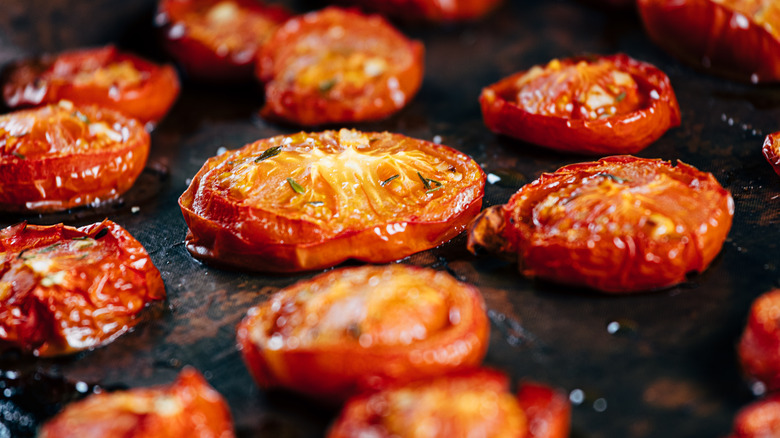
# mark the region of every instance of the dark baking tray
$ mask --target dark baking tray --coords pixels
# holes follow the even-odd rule
[[[735,196],[735,222],[723,249],[708,271],[673,289],[627,296],[609,296],[520,277],[513,266],[489,256],[470,256],[463,237],[402,261],[444,270],[481,287],[493,325],[486,365],[507,371],[515,381],[529,377],[584,396],[573,408],[573,437],[707,437],[727,435],[735,412],[755,398],[736,362],[735,347],[753,298],[778,285],[780,257],[780,180],[760,153],[763,136],[780,128],[780,88],[733,83],[696,72],[666,55],[645,37],[635,11],[606,11],[569,0],[511,1],[481,22],[440,26],[400,23],[402,31],[426,43],[426,74],[422,90],[408,107],[386,121],[356,125],[363,130],[386,130],[428,140],[435,138],[470,155],[487,171],[502,178],[486,188],[485,206],[504,203],[521,185],[547,171],[590,158],[548,151],[490,133],[483,125],[476,98],[482,87],[518,70],[559,57],[582,54],[623,52],[658,66],[670,76],[682,110],[683,124],[637,155],[686,162],[713,174]],[[239,436],[321,437],[337,413],[338,406],[319,404],[283,391],[263,391],[254,385],[235,348],[234,327],[249,308],[280,288],[317,273],[286,276],[248,274],[211,268],[192,259],[183,246],[186,228],[176,201],[202,163],[221,147],[236,148],[259,138],[298,131],[292,127],[268,123],[255,115],[263,100],[261,88],[254,84],[225,87],[186,84],[176,106],[152,134],[152,156],[138,184],[120,201],[107,206],[45,216],[1,216],[0,226],[17,222],[86,224],[108,217],[124,226],[146,246],[165,281],[169,303],[135,330],[103,348],[66,358],[39,360],[6,353],[0,359],[0,436],[30,436],[38,423],[94,385],[112,389],[172,382],[182,365],[194,365],[229,402]],[[112,41],[147,56],[162,59],[152,25],[154,1],[124,2],[135,6],[119,8],[114,1],[69,2],[92,5],[92,12],[67,8],[69,1],[34,2],[11,0],[0,23],[0,63],[40,49],[53,50]],[[320,8],[323,4],[301,1],[289,4],[299,12]]]

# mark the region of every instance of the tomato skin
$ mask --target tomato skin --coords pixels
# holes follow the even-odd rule
[[[50,226],[39,226],[22,223],[0,230],[0,349],[12,347],[44,357],[62,355],[103,345],[129,330],[137,323],[139,314],[148,303],[166,298],[160,274],[141,244],[120,226],[108,220],[77,229],[61,224]]]
[[[150,438],[204,437],[219,438],[234,438],[231,415],[227,404],[219,393],[213,389],[197,370],[186,366],[181,372],[175,382],[169,385],[147,388],[137,388],[125,391],[94,394],[83,400],[71,404],[42,427],[38,436],[42,438],[97,438],[101,437]]]
[[[769,438],[778,436],[780,433],[780,394],[772,394],[741,409],[735,417],[732,434],[728,438]]]
[[[447,273],[402,264],[338,269],[298,283],[280,291],[268,301],[250,310],[237,329],[238,344],[248,368],[258,384],[263,387],[282,387],[325,400],[340,400],[364,390],[378,390],[390,384],[415,380],[479,366],[488,346],[489,326],[482,297],[475,287],[457,281]]]
[[[645,29],[652,40],[672,55],[689,64],[720,75],[743,81],[757,83],[780,81],[780,31],[780,9],[776,2],[762,2],[754,0],[736,0],[724,1],[702,0],[638,0],[637,4]],[[759,13],[763,18],[756,18]]]
[[[33,109],[23,110],[0,116],[0,141],[4,145],[0,150],[0,209],[7,211],[26,211],[47,212],[65,210],[79,206],[90,205],[117,198],[131,187],[144,168],[150,150],[150,138],[141,123],[114,111],[92,106],[77,106],[65,102]],[[23,126],[26,132],[18,132]],[[83,147],[90,144],[96,147]]]
[[[780,289],[775,289],[758,297],[752,304],[747,323],[738,346],[738,350],[740,361],[745,372],[749,375],[763,382],[770,391],[780,389],[780,328],[777,323],[780,318]]]
[[[545,385],[532,382],[522,382],[518,390],[517,399],[528,420],[528,438],[569,438],[571,417],[571,406],[566,395]]]
[[[635,60],[623,54],[607,56],[567,58],[559,62],[565,67],[584,62],[591,64],[599,61],[613,63],[616,71],[628,74],[637,84],[643,104],[632,112],[594,119],[575,118],[541,114],[527,110],[516,101],[518,90],[515,83],[530,71],[521,71],[483,89],[479,98],[485,123],[492,131],[545,147],[560,151],[595,155],[636,153],[658,139],[670,128],[680,125],[680,110],[668,77],[660,70],[649,64]]]
[[[778,175],[780,175],[780,132],[776,132],[768,135],[765,139],[762,150],[765,157]]]
[[[474,161],[465,155],[445,146],[390,133],[366,133],[345,130],[302,133],[265,139],[208,160],[178,201],[190,230],[187,237],[187,248],[194,257],[216,264],[263,272],[294,272],[326,268],[350,259],[383,264],[439,245],[458,235],[479,211],[484,193],[485,174]],[[441,187],[423,187],[420,172],[443,183]],[[288,184],[287,177],[293,177],[307,189],[299,196]],[[279,155],[261,161],[262,153],[283,144]]]
[[[76,50],[58,54],[22,60],[13,64],[4,71],[3,94],[6,105],[10,108],[28,107],[57,102],[63,99],[79,104],[90,104],[118,111],[145,123],[158,121],[167,113],[179,94],[180,84],[175,70],[169,65],[159,66],[132,54],[121,52],[112,45],[100,48]],[[118,78],[111,78],[111,68],[125,72],[113,72],[129,84],[120,83]]]
[[[313,12],[291,19],[278,29],[267,43],[262,47],[256,71],[258,79],[265,84],[266,102],[260,113],[263,117],[305,126],[313,126],[377,120],[389,117],[407,104],[417,92],[423,79],[424,49],[420,42],[409,40],[379,15],[365,15],[355,10],[329,7],[319,11]],[[348,67],[351,57],[365,57],[354,61],[357,67]]]
[[[434,22],[442,22],[475,20],[485,16],[502,4],[504,0],[457,0],[450,2],[442,2],[434,0],[353,0],[353,2],[382,14],[407,19],[421,19]]]
[[[684,281],[689,272],[702,272],[719,252],[730,228],[734,209],[733,200],[712,175],[680,162],[676,167],[665,161],[625,156],[613,156],[596,161],[570,165],[546,174],[522,188],[504,205],[485,210],[470,226],[469,247],[472,252],[481,247],[517,259],[523,274],[573,285],[585,286],[609,293],[635,292],[669,287]]]
[[[265,5],[253,0],[160,0],[158,7],[156,24],[160,27],[166,49],[189,76],[195,80],[220,82],[250,80],[253,76],[254,68],[259,49],[278,26],[292,16],[284,7],[273,5]],[[213,42],[205,41],[192,33],[194,16],[201,20],[207,20],[208,13],[221,4],[234,4],[240,17],[235,27],[238,32],[248,32],[242,38],[252,39],[248,31],[251,19],[266,24],[269,28],[258,31],[253,43],[244,45],[239,49],[225,49],[223,54],[219,47],[219,38],[217,34],[212,34]]]

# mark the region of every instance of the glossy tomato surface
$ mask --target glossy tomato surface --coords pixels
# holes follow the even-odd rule
[[[279,386],[326,400],[338,400],[365,390],[382,388],[391,383],[409,381],[478,366],[486,353],[489,326],[481,294],[475,287],[457,281],[447,273],[425,268],[397,264],[384,266],[366,266],[332,271],[283,289],[266,302],[250,310],[237,329],[239,346],[247,365],[258,384],[264,387]]]
[[[42,438],[97,438],[112,437],[135,438],[230,438],[234,437],[231,415],[227,404],[219,393],[213,389],[198,371],[190,367],[183,369],[174,383],[164,386],[96,394],[70,405],[42,427],[38,436]]]
[[[579,57],[550,61],[546,66],[538,66],[512,75],[483,89],[480,98],[484,122],[492,131],[555,150],[595,155],[633,153],[640,151],[659,138],[670,128],[680,125],[680,110],[668,77],[652,65],[619,54],[610,56]]]
[[[144,168],[150,150],[150,137],[139,122],[114,111],[93,106],[77,106],[68,101],[27,110],[21,110],[0,116],[0,203],[0,211],[32,211],[43,212],[63,210],[79,206],[92,205],[117,198],[131,187]]]
[[[111,221],[105,221],[77,229],[60,224],[51,226],[39,226],[22,223],[0,230],[0,349],[17,348],[38,356],[55,356],[97,347],[109,342],[130,329],[137,323],[140,312],[150,303],[165,298],[165,291],[159,272],[140,243],[125,230]]]
[[[264,139],[207,160],[178,201],[190,231],[186,239],[187,248],[195,258],[255,271],[288,272],[321,269],[352,259],[376,263],[390,262],[439,245],[458,235],[481,208],[485,176],[480,167],[469,157],[448,147],[391,133],[369,133],[344,129],[315,133],[301,133]]]
[[[676,57],[690,64],[718,74],[753,83],[780,81],[780,3],[772,0],[638,0],[638,6],[645,29],[652,40]]]
[[[522,187],[506,204],[485,210],[470,226],[469,247],[473,251],[480,247],[518,259],[522,274],[567,284],[584,286],[612,293],[631,292],[669,287],[685,281],[687,273],[704,271],[719,252],[731,226],[734,209],[732,197],[711,175],[678,161],[677,167],[666,161],[614,155],[597,161],[574,164],[543,175],[535,181]]]
[[[765,157],[778,175],[780,175],[780,132],[776,132],[768,135],[765,139],[762,150]]]
[[[248,80],[252,78],[259,49],[282,23],[290,17],[290,12],[279,6],[267,6],[255,0],[160,0],[155,24],[161,27],[166,48],[190,77],[200,80],[219,81]]]
[[[3,83],[3,97],[7,106],[11,108],[26,107],[59,102],[62,98],[78,104],[91,104],[115,110],[144,122],[155,122],[162,118],[173,104],[179,92],[179,81],[175,70],[170,66],[159,66],[132,54],[121,52],[112,45],[100,48],[79,50],[18,61],[4,70]]]
[[[483,17],[500,5],[504,0],[454,0],[450,1],[430,0],[352,0],[352,3],[358,4],[371,10],[394,17],[405,19],[420,19],[437,22],[444,21],[454,21],[473,20]]]
[[[527,419],[529,438],[568,438],[570,433],[571,413],[571,407],[567,395],[542,384],[531,382],[522,382],[519,387],[517,397],[519,403]]]
[[[761,381],[771,390],[780,389],[780,289],[776,289],[765,294],[756,299],[751,307],[747,323],[738,347],[739,358],[744,370],[748,375]]]
[[[266,102],[260,113],[263,117],[280,120],[299,125],[310,126],[383,119],[397,112],[409,102],[420,87],[423,78],[424,50],[421,43],[408,39],[379,15],[364,15],[354,10],[331,7],[291,19],[280,28],[262,48],[257,70],[258,78],[266,84]]]
[[[744,408],[738,412],[734,420],[733,432],[728,438],[772,438],[780,436],[780,394],[775,394],[753,403]]]

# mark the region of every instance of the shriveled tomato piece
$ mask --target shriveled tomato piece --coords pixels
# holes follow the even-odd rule
[[[453,0],[449,1],[431,0],[352,0],[352,2],[383,14],[405,19],[421,19],[435,22],[473,20],[483,17],[503,3],[503,0]]]
[[[764,155],[777,174],[780,175],[780,132],[776,132],[768,135],[765,139],[762,150]]]
[[[522,382],[517,393],[518,401],[527,418],[528,438],[569,438],[571,415],[571,406],[566,395],[545,385],[532,382]]]
[[[163,386],[96,394],[67,406],[63,411],[41,427],[39,438],[98,438],[109,437],[138,438],[176,438],[183,437],[228,438],[234,437],[231,415],[227,404],[221,395],[213,389],[196,369],[188,367],[183,369],[174,383]]]
[[[755,83],[780,81],[780,3],[773,0],[637,0],[637,6],[649,37],[671,54],[691,65],[725,76]]]
[[[301,133],[264,139],[208,160],[181,197],[179,203],[190,230],[187,237],[187,249],[196,257],[207,261],[258,271],[290,272],[325,268],[352,259],[377,263],[392,261],[439,245],[459,234],[479,211],[484,191],[484,171],[467,156],[448,147],[391,133],[367,133],[344,129],[315,133]]]
[[[738,348],[739,358],[746,373],[751,376],[761,381],[771,390],[780,389],[780,289],[776,289],[761,296],[752,304],[746,327],[740,341]]]
[[[55,356],[97,347],[109,342],[132,328],[137,322],[140,312],[151,302],[166,298],[160,274],[141,244],[125,230],[111,221],[105,221],[77,229],[60,224],[52,226],[37,226],[23,223],[0,230],[0,349],[19,348],[39,356]]]
[[[366,16],[356,11],[331,7],[291,19],[276,32],[262,49],[257,70],[258,79],[266,83],[266,101],[261,116],[307,126],[382,119],[398,111],[410,101],[420,87],[423,76],[423,47],[421,43],[407,39],[379,15]]]
[[[578,57],[552,61],[545,66],[535,66],[529,70],[516,73],[482,90],[480,100],[485,123],[492,131],[556,150],[588,154],[633,153],[640,151],[659,138],[670,128],[680,124],[680,111],[668,77],[652,65],[637,61],[623,54],[608,56]]]
[[[518,259],[521,273],[567,284],[587,286],[606,292],[621,293],[669,287],[684,281],[689,272],[703,272],[719,252],[731,226],[734,209],[732,197],[711,175],[680,162],[676,167],[666,161],[625,156],[615,156],[599,160],[565,166],[524,186],[506,204],[487,209],[470,225],[469,248],[473,251],[480,247]]]
[[[277,28],[292,15],[281,6],[270,5],[266,6],[255,0],[161,0],[158,6],[156,24],[162,28],[166,48],[190,77],[202,80],[223,81],[251,79],[259,50]]]
[[[780,436],[780,394],[775,394],[753,403],[739,411],[735,418],[734,423],[733,431],[729,438],[771,438]]]
[[[11,65],[4,71],[3,86],[3,96],[6,104],[11,108],[26,107],[59,102],[62,98],[78,104],[92,104],[115,110],[144,122],[157,121],[166,114],[178,95],[180,86],[175,70],[170,66],[160,66],[128,53],[121,52],[112,45],[100,48],[80,50],[22,60]]]
[[[485,354],[488,342],[489,327],[481,295],[475,287],[457,281],[444,272],[404,265],[350,267],[332,271],[283,289],[268,301],[250,310],[237,329],[239,345],[247,365],[258,384],[265,387],[278,386],[324,399],[341,399],[363,390],[381,388],[390,383],[408,381],[478,366]]]

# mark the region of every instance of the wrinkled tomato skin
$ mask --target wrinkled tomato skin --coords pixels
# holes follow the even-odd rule
[[[457,0],[450,2],[442,2],[434,0],[353,0],[352,3],[356,3],[366,8],[386,15],[408,20],[422,20],[434,22],[468,21],[479,19],[487,15],[503,3],[503,0]]]
[[[610,293],[639,292],[669,287],[685,281],[687,273],[704,271],[721,249],[732,223],[734,205],[730,194],[711,175],[679,161],[676,167],[666,161],[615,155],[593,162],[573,164],[543,175],[517,192],[506,205],[493,207],[484,211],[470,226],[469,247],[472,252],[481,247],[519,260],[520,272],[528,276],[543,278],[566,284],[584,286]]]
[[[172,66],[159,66],[132,54],[121,52],[112,45],[100,48],[79,50],[33,59],[22,60],[13,64],[4,71],[3,82],[3,97],[8,108],[20,108],[52,103],[65,99],[81,105],[95,105],[117,111],[146,123],[159,121],[168,111],[178,96],[180,88],[178,77]],[[138,73],[137,82],[126,86],[117,86],[96,81],[93,74],[101,68],[128,64]],[[90,79],[83,77],[93,75]]]
[[[728,438],[770,438],[780,435],[780,394],[770,395],[747,406],[740,410],[735,417],[732,434]]]
[[[765,139],[762,150],[765,157],[778,175],[780,175],[780,132],[776,132],[768,135]]]
[[[777,323],[780,319],[780,289],[775,289],[757,298],[751,307],[746,326],[738,346],[738,352],[741,364],[746,374],[763,382],[769,390],[774,391],[780,389],[780,327]]]
[[[135,438],[176,438],[183,437],[234,438],[231,414],[227,404],[221,395],[209,385],[199,372],[192,368],[188,367],[181,371],[176,381],[169,385],[147,388],[139,388],[109,393],[94,394],[83,400],[69,405],[41,428],[38,438],[93,438],[112,437]]]
[[[265,84],[265,104],[260,112],[262,117],[303,126],[316,126],[378,120],[386,118],[399,111],[414,97],[422,83],[424,66],[424,48],[420,42],[408,39],[379,15],[365,15],[355,10],[330,7],[291,19],[280,28],[262,48],[256,71],[257,78]],[[303,67],[298,67],[299,61],[308,56],[318,57],[345,51],[350,53],[382,58],[386,64],[380,73],[365,80],[363,84],[349,82],[344,80],[336,81],[329,75],[315,84],[301,83],[298,68],[314,68],[324,63],[320,59]]]
[[[61,211],[80,206],[91,205],[117,198],[129,189],[143,170],[150,150],[150,138],[141,123],[114,111],[92,106],[79,106],[50,105],[39,108],[17,111],[0,117],[0,140],[4,145],[0,150],[0,210],[20,212],[32,211],[39,212]],[[111,127],[120,126],[114,135],[121,137],[118,141],[107,139],[100,140],[100,134],[89,134],[91,124],[104,124]],[[99,148],[82,148],[79,144],[106,140],[110,143]],[[22,123],[31,129],[16,138],[11,130]],[[88,118],[90,123],[83,123],[72,113]],[[56,150],[51,141],[56,136],[57,146],[67,150]],[[68,130],[78,124],[83,125],[74,129],[75,135]]]
[[[265,5],[253,0],[161,0],[158,6],[156,25],[160,27],[164,46],[188,77],[198,81],[213,82],[250,81],[254,76],[254,71],[259,48],[270,35],[270,33],[259,38],[254,47],[248,47],[238,53],[229,52],[221,54],[204,42],[192,36],[189,32],[188,14],[193,13],[206,14],[205,9],[221,3],[233,3],[241,9],[241,14],[252,14],[266,18],[278,26],[292,16],[284,7],[273,5]]]
[[[637,4],[645,29],[652,40],[671,54],[690,65],[730,78],[752,83],[777,82],[780,78],[780,22],[780,9],[776,2],[765,2],[764,24],[757,21],[748,10],[760,2],[749,0],[737,1],[745,10],[734,8],[712,0],[639,0]]]
[[[592,62],[596,59],[612,62],[619,71],[629,74],[637,83],[645,104],[634,112],[595,119],[577,119],[566,117],[540,114],[528,111],[518,104],[515,97],[518,91],[515,84],[527,71],[519,72],[483,89],[479,99],[485,124],[492,131],[534,144],[559,151],[590,155],[631,154],[640,151],[661,137],[667,130],[680,124],[680,110],[669,79],[664,73],[652,65],[635,60],[623,54],[609,56],[568,58],[560,61],[564,65],[573,65],[583,61]],[[650,97],[652,92],[657,93],[657,98]]]
[[[489,326],[482,297],[475,287],[457,281],[445,273],[407,265],[390,265],[338,269],[282,290],[269,301],[251,310],[237,328],[238,345],[248,368],[260,387],[281,387],[323,400],[342,400],[363,391],[379,390],[393,384],[421,379],[479,366],[486,352],[489,333]],[[391,300],[379,309],[365,305],[367,315],[350,321],[345,335],[332,325],[332,313],[339,309],[345,310],[365,296],[376,298],[391,286],[399,291],[432,289],[445,303],[434,307],[436,312],[443,312],[446,323],[430,329],[423,339],[380,341],[380,337],[394,331],[400,332],[417,324],[425,324],[425,310],[420,300],[409,299],[400,303]],[[310,312],[300,317],[282,313],[294,306],[297,294],[305,294],[312,299],[328,299],[330,311],[321,310],[325,316]],[[298,335],[281,335],[283,329],[273,324],[302,324],[301,319],[318,318],[308,330],[317,331],[316,340],[307,342],[306,333],[298,329]],[[424,315],[412,320],[394,320],[402,312]],[[278,335],[282,341],[282,346],[271,345]],[[371,280],[380,280],[387,285],[378,286]],[[339,342],[328,341],[338,336]],[[342,313],[339,317],[350,318]],[[451,317],[456,312],[457,320]]]
[[[141,244],[125,230],[111,221],[105,221],[77,229],[66,225],[39,226],[22,223],[0,230],[0,349],[15,348],[44,357],[63,355],[104,345],[132,328],[138,321],[139,314],[149,303],[165,299],[165,291],[160,274]]]
[[[545,385],[532,382],[522,382],[518,388],[517,399],[527,418],[528,428],[528,438],[569,438],[571,417],[571,407],[567,395]]]

